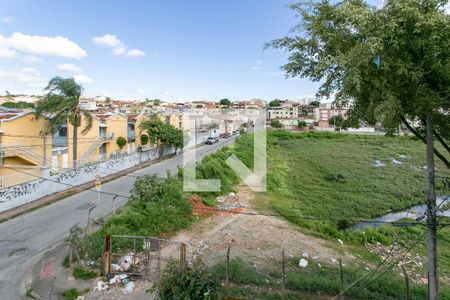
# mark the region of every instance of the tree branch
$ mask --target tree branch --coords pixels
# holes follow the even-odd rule
[[[426,138],[419,134],[409,123],[404,116],[400,115],[400,117],[405,126],[418,138],[423,142],[426,144]],[[434,153],[445,165],[449,170],[450,168],[450,163],[436,148],[432,148],[434,149]]]
[[[433,133],[434,135],[437,139],[447,151],[450,155],[450,148],[449,146],[442,137],[437,131],[433,129]]]

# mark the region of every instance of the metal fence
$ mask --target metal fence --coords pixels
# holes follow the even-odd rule
[[[186,265],[186,245],[180,242],[153,237],[118,235],[105,236],[104,243],[103,261],[104,265],[104,273],[109,275],[124,274],[132,276],[144,276],[150,279],[158,279],[167,262],[177,262],[182,265]]]

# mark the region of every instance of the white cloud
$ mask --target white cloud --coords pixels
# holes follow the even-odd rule
[[[144,90],[146,89],[140,88],[137,90],[138,94],[143,95],[144,95],[146,91]]]
[[[147,54],[143,51],[138,49],[132,49],[128,51],[127,50],[126,56],[129,57],[139,57],[144,56]]]
[[[92,38],[92,42],[97,45],[98,45],[111,48],[117,48],[122,47],[124,46],[123,42],[118,39],[115,35],[107,34],[105,35],[100,37],[96,37]]]
[[[40,63],[44,61],[40,58],[36,56],[32,55],[27,55],[23,57],[23,60],[28,63],[32,64],[36,63]]]
[[[12,58],[16,56],[16,52],[6,48],[2,47],[1,39],[1,35],[0,38],[0,58]]]
[[[13,22],[14,20],[14,18],[10,16],[5,16],[1,18],[1,21],[6,24],[9,24]]]
[[[75,74],[73,77],[77,83],[81,84],[92,83],[93,81],[92,79],[87,76],[83,74]]]
[[[75,59],[80,59],[87,56],[86,52],[74,42],[64,37],[58,36],[54,37],[33,35],[35,36],[21,34],[23,33],[16,32],[11,35],[11,37],[5,37],[0,34],[0,53],[5,54],[5,53],[10,55],[18,51],[30,54],[39,55],[57,56]]]
[[[264,67],[253,66],[249,68],[252,70],[262,70],[263,68]]]
[[[76,73],[81,71],[81,69],[75,65],[73,64],[67,63],[69,64],[58,64],[56,67],[58,70],[70,72]]]
[[[262,64],[262,60],[259,59],[255,62],[258,64]]]
[[[0,89],[4,90],[8,90],[17,93],[27,93],[31,94],[42,93],[43,88],[47,85],[48,79],[40,73],[40,72],[33,68],[19,68],[21,69],[4,70],[0,70]]]
[[[126,51],[126,47],[117,47],[119,48],[114,48],[112,51],[113,55],[117,56],[121,56],[121,55],[125,54]]]
[[[128,47],[119,39],[115,35],[109,34],[105,34],[107,35],[92,38],[93,44],[104,47],[112,49],[112,54],[116,56],[137,57],[145,56],[147,54],[143,51],[135,48],[128,50]]]

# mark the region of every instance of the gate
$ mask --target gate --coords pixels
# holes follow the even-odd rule
[[[104,247],[103,256],[104,274],[108,275],[125,274],[132,276],[144,276],[150,279],[156,279],[160,277],[162,268],[169,262],[179,262],[182,267],[186,264],[186,245],[180,242],[153,237],[118,235],[112,235],[104,237]]]

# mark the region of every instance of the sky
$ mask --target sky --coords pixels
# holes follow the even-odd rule
[[[296,22],[295,13],[287,6],[295,1],[277,0],[173,0],[169,1],[157,0],[94,0],[61,1],[53,0],[0,0],[0,95],[7,91],[13,93],[42,94],[47,81],[54,76],[72,77],[83,86],[85,96],[108,96],[113,98],[130,99],[158,98],[167,101],[216,100],[223,98],[242,100],[257,98],[266,100],[279,99],[297,99],[314,96],[319,84],[305,79],[286,79],[279,67],[286,63],[287,55],[280,51],[263,48],[266,42],[285,36]],[[379,5],[382,0],[370,0],[370,4]]]

